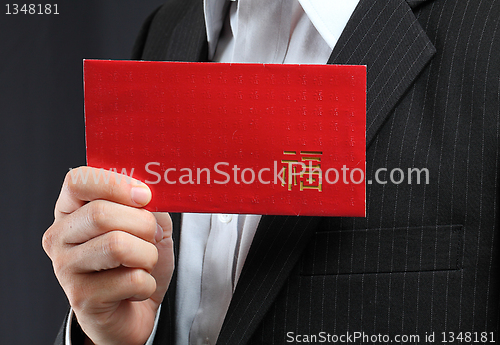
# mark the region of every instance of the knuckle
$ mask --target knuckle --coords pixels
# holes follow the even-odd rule
[[[146,210],[143,210],[144,218],[144,223],[148,230],[149,235],[154,239],[154,238],[156,231],[156,225],[157,223],[154,214]]]
[[[45,232],[42,237],[42,247],[46,253],[49,257],[53,247],[55,241],[53,232],[52,227],[49,227]]]
[[[57,279],[62,283],[65,279],[66,274],[68,270],[68,266],[69,260],[67,260],[65,250],[61,246],[58,239],[57,232],[53,224],[44,234],[42,237],[42,246],[47,255],[52,262],[52,267]]]
[[[143,212],[145,216],[145,220],[148,224],[157,226],[156,225],[156,218],[153,213],[150,212],[146,210],[142,210],[145,212]]]
[[[130,251],[130,245],[126,238],[124,233],[118,231],[114,231],[109,234],[109,239],[104,242],[104,246],[103,251],[105,256],[107,256],[111,258],[118,263],[122,263]]]
[[[135,287],[140,288],[144,287],[147,283],[149,274],[145,271],[141,269],[134,269],[130,271],[129,276],[128,275],[130,285]]]
[[[58,246],[61,246],[60,235],[62,230],[63,230],[60,223],[55,221],[44,233],[42,237],[42,242],[41,240],[42,247],[48,256],[53,260],[54,256],[58,251]]]
[[[153,294],[156,289],[156,281],[150,274],[145,271],[140,269],[135,269],[132,274],[130,278],[135,290],[137,295],[145,296],[149,296]]]
[[[140,217],[140,223],[137,223],[141,225],[140,233],[142,233],[141,237],[142,237],[148,241],[153,242],[154,240],[157,226],[156,225],[157,223],[154,214],[144,209],[140,209],[139,211],[141,212]]]
[[[89,203],[88,210],[88,219],[89,223],[98,228],[102,228],[106,227],[108,223],[108,219],[107,214],[109,211],[107,205],[107,203],[101,200],[96,200]]]
[[[154,244],[148,243],[148,245],[150,249],[149,251],[150,255],[149,254],[146,260],[144,270],[145,268],[147,272],[152,272],[156,265],[159,257],[158,250]]]

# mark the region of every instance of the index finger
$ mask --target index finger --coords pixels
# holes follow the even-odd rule
[[[85,166],[74,169],[71,169],[66,175],[55,209],[55,218],[70,214],[90,201],[101,199],[133,207],[142,207],[148,204],[151,199],[151,192],[148,186],[142,182],[131,177],[115,172]]]

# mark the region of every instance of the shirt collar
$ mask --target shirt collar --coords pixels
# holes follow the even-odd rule
[[[319,33],[329,46],[333,49],[359,1],[360,0],[343,0],[339,1],[327,0],[298,0],[307,15]],[[209,50],[209,56],[213,56],[224,21],[230,1],[228,0],[204,0],[204,8],[205,20]],[[242,0],[246,2],[252,0]]]
[[[333,49],[359,1],[360,0],[343,0],[339,1],[327,0],[299,0],[299,2],[316,29],[328,45]]]

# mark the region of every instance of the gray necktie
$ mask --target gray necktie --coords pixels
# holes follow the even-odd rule
[[[231,15],[236,15],[237,20],[235,25],[231,21],[231,26],[235,40],[233,61],[244,62],[282,63],[286,54],[288,46],[290,34],[292,5],[293,2],[288,0],[240,0],[235,4],[233,3],[231,9]],[[247,25],[250,21],[254,25]]]

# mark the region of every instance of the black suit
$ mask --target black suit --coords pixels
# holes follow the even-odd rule
[[[436,332],[436,342],[441,340],[441,332],[493,332],[496,341],[499,322],[498,172],[500,104],[500,1],[482,0],[361,0],[332,53],[329,63],[364,64],[368,69],[367,118],[367,180],[373,180],[377,168],[401,168],[406,174],[409,168],[428,168],[429,184],[388,183],[367,185],[367,218],[333,218],[266,216],[262,218],[220,334],[218,344],[282,344],[287,340],[286,333],[313,334],[322,331],[337,335],[359,331],[368,334],[419,334],[423,344],[425,333]],[[207,45],[201,0],[170,0],[147,20],[135,47],[135,58],[159,60],[207,61]],[[175,313],[175,279],[165,298],[155,344],[172,344]],[[175,238],[179,239],[180,217],[174,214]],[[388,173],[379,176],[389,181]]]

